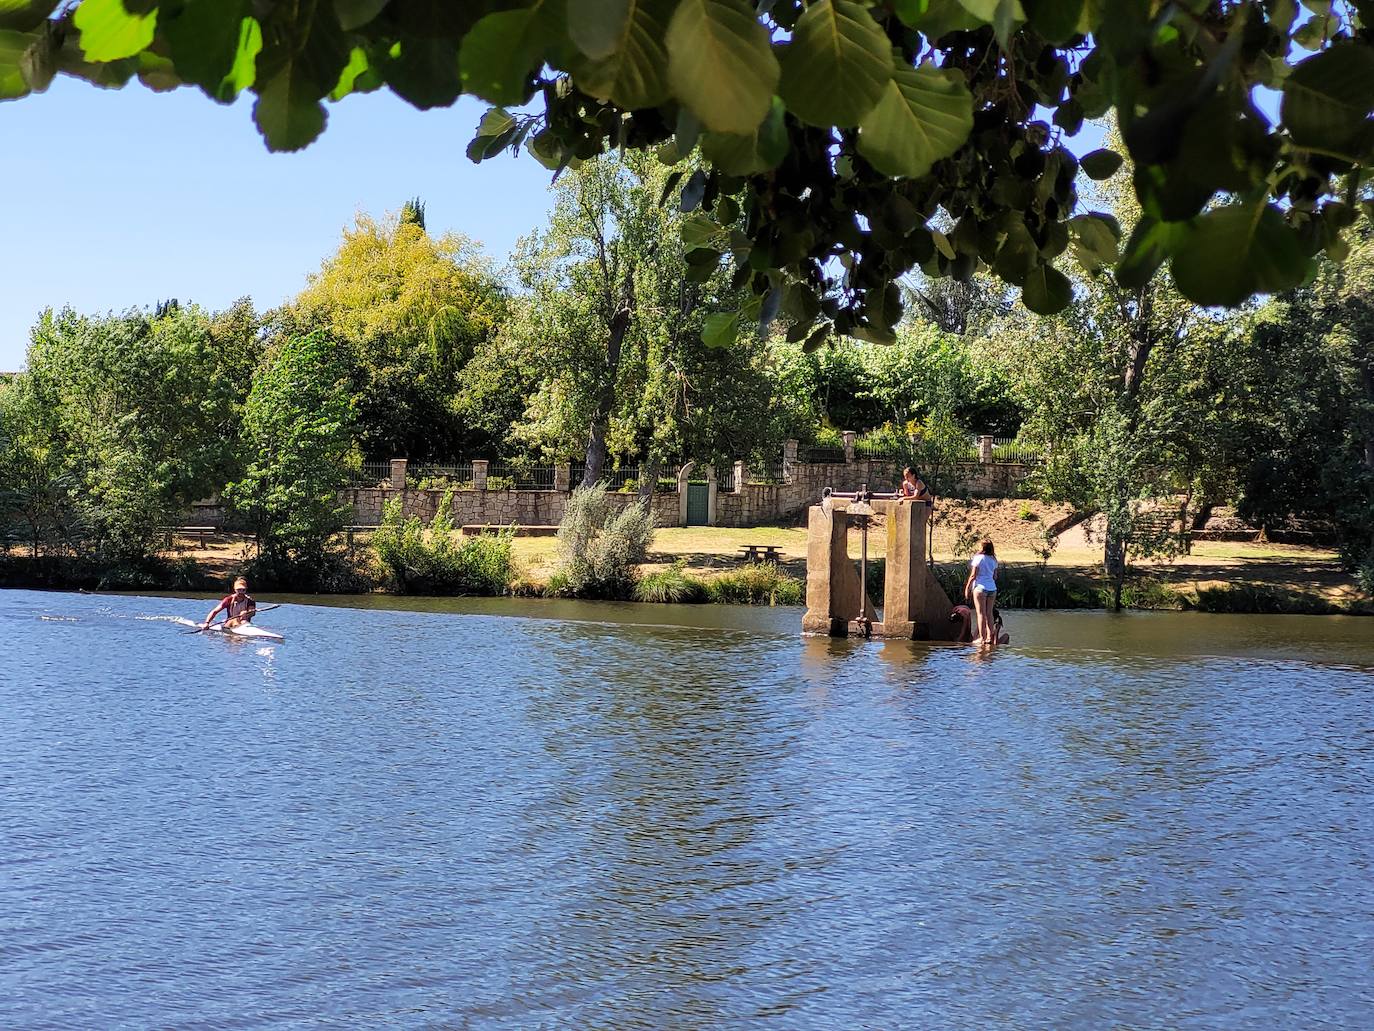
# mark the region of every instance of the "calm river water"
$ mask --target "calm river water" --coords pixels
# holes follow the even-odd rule
[[[100,1028],[430,1027],[517,1028],[1366,1028],[1374,1026],[1374,620],[1181,614],[1010,613],[1014,646],[984,660],[956,647],[801,640],[798,611],[523,602],[342,600],[289,605],[258,619],[289,638],[276,648],[178,633],[168,616],[204,616],[212,600],[0,592],[0,1026]]]

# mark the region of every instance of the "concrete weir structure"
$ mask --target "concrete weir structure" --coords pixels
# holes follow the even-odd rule
[[[954,641],[963,624],[948,618],[954,606],[926,563],[927,532],[932,503],[897,501],[893,495],[871,495],[861,491],[856,495],[831,494],[809,508],[806,597],[807,607],[802,624],[803,634],[842,637],[853,635],[893,639]],[[881,619],[863,593],[859,566],[848,552],[849,527],[869,512],[886,515],[886,544],[884,603]]]

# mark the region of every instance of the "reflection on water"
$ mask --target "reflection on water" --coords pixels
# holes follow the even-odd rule
[[[784,1027],[1367,1027],[1374,1023],[1372,623],[1354,619],[1014,613],[1015,646],[982,658],[961,647],[798,638],[798,611],[366,599],[368,608],[293,603],[269,615],[289,641],[277,647],[179,634],[163,617],[202,613],[202,600],[0,592],[0,1001],[0,1026],[177,1026]]]

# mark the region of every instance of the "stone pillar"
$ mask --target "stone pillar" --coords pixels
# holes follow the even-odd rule
[[[799,441],[795,439],[784,440],[783,467],[783,481],[790,484],[793,480],[799,452]]]
[[[744,493],[744,487],[748,477],[748,470],[746,462],[737,460],[734,464],[734,494],[740,494]]]
[[[875,614],[871,604],[861,597],[860,577],[856,564],[848,554],[848,525],[847,502],[836,502],[828,499],[821,504],[811,506],[808,512],[808,536],[806,598],[807,607],[802,623],[803,633],[843,637],[848,635],[849,623],[863,612],[872,618]]]
[[[402,490],[406,487],[407,465],[407,459],[392,459],[390,462],[390,474],[389,481],[391,489]]]
[[[717,497],[718,487],[714,466],[708,464],[705,468],[705,474],[708,486],[708,503],[707,526],[716,526]]]
[[[484,491],[487,489],[488,468],[489,463],[488,460],[475,460],[472,462],[473,476],[473,486],[475,490]]]
[[[991,464],[994,459],[993,449],[994,447],[994,436],[985,434],[979,436],[979,460],[981,464]]]
[[[846,464],[852,464],[856,461],[855,450],[855,445],[857,434],[855,431],[845,430],[842,434]]]
[[[553,488],[555,492],[569,493],[571,489],[571,466],[569,462],[555,463],[553,478]]]

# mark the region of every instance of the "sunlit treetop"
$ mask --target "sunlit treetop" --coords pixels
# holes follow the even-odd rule
[[[1374,0],[1247,0],[812,0],[210,0],[0,0],[0,99],[42,91],[59,72],[116,88],[136,77],[154,90],[193,85],[223,104],[251,91],[255,121],[271,150],[304,148],[326,128],[327,103],[385,87],[420,108],[445,107],[466,93],[493,104],[467,150],[473,161],[521,148],[555,172],[612,147],[652,149],[670,165],[699,147],[706,167],[671,177],[666,195],[693,214],[684,227],[693,275],[706,279],[725,256],[756,298],[744,314],[767,323],[781,312],[793,338],[817,346],[831,331],[886,342],[902,312],[898,278],[912,271],[965,280],[984,265],[1021,290],[1027,308],[1052,314],[1071,300],[1070,261],[1093,273],[1110,268],[1126,288],[1144,285],[1166,261],[1181,292],[1202,305],[1230,305],[1303,283],[1322,250],[1338,258],[1366,196],[1374,136]],[[1084,122],[1115,114],[1143,215],[1126,242],[1112,217],[1080,209],[1078,179],[1112,176],[1123,157],[1105,150],[1077,158],[1064,143]],[[1277,125],[1255,103],[1260,89],[1278,96]]]

